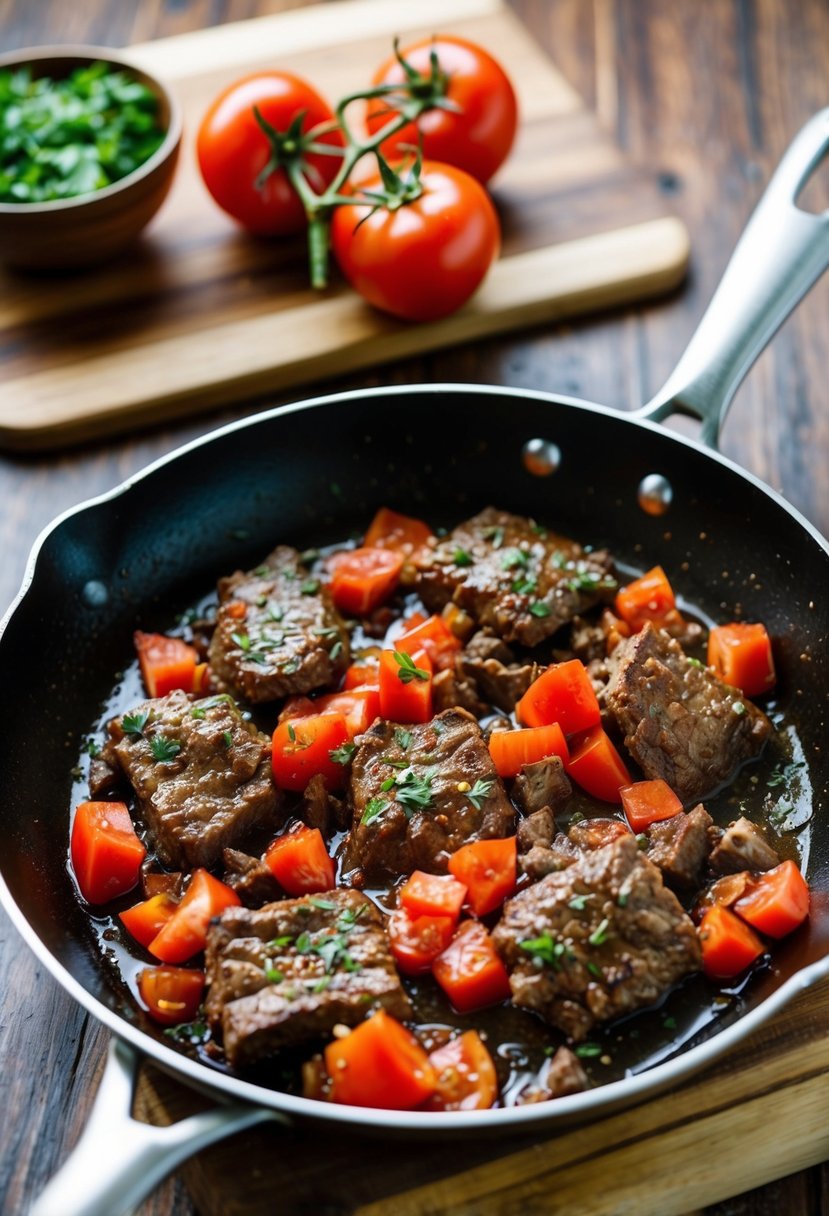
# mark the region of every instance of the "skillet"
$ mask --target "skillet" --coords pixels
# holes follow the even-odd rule
[[[3,842],[0,893],[10,916],[36,954],[65,988],[114,1033],[109,1062],[87,1130],[73,1156],[33,1208],[35,1216],[112,1216],[129,1212],[172,1167],[217,1138],[261,1121],[313,1121],[420,1136],[498,1132],[589,1118],[651,1095],[714,1060],[804,988],[829,975],[829,819],[815,812],[803,835],[802,860],[814,895],[809,925],[776,950],[773,964],[730,1009],[654,1066],[594,1090],[534,1106],[445,1114],[365,1110],[313,1102],[216,1071],[171,1049],[112,979],[65,868],[66,812],[71,792],[65,749],[53,740],[68,738],[76,752],[125,656],[124,641],[137,625],[169,623],[224,572],[257,561],[279,539],[304,547],[332,542],[361,527],[381,503],[449,525],[489,502],[542,519],[580,540],[608,544],[621,562],[681,568],[682,595],[714,617],[727,608],[764,621],[775,640],[779,680],[777,706],[796,727],[806,765],[802,781],[814,809],[829,795],[829,764],[823,752],[829,698],[829,599],[819,593],[829,582],[829,544],[773,491],[714,450],[725,411],[743,375],[781,322],[829,263],[829,216],[802,213],[794,201],[829,145],[829,108],[806,124],[785,156],[732,258],[722,282],[676,371],[650,404],[631,416],[571,398],[498,388],[444,384],[359,391],[301,402],[228,426],[175,452],[111,492],[65,514],[38,538],[19,594],[0,627],[0,683],[17,691],[0,729]],[[134,1077],[142,1054],[219,1101],[216,1109],[161,1130],[132,1121],[129,1112]],[[702,420],[701,442],[667,432],[657,422],[678,411]]]

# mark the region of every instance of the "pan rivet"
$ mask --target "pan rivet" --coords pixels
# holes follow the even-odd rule
[[[538,438],[527,441],[524,445],[522,451],[524,465],[529,472],[535,476],[547,476],[557,471],[561,462],[561,451],[555,443]]]
[[[637,493],[638,503],[643,511],[652,516],[661,516],[667,512],[671,504],[673,496],[672,486],[666,477],[660,474],[649,474],[642,479],[639,485]]]
[[[89,607],[95,608],[104,606],[108,602],[109,596],[109,591],[105,584],[97,580],[91,580],[82,588],[81,597],[85,605]]]

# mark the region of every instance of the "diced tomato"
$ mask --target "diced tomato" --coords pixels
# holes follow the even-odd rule
[[[506,968],[497,953],[487,930],[479,921],[468,920],[462,922],[452,942],[435,961],[432,968],[433,975],[456,1009],[463,1013],[475,1011],[508,999],[511,992]]]
[[[409,724],[428,722],[432,716],[432,669],[431,662],[424,650],[410,656],[407,652],[389,649],[381,651],[379,681],[380,715],[390,721]]]
[[[549,666],[532,684],[516,706],[516,714],[519,720],[527,726],[536,727],[557,722],[566,736],[587,729],[600,722],[600,708],[587,670],[580,660],[575,659]]]
[[[718,904],[731,908],[741,896],[745,894],[752,884],[752,875],[747,871],[742,871],[737,873],[727,874],[714,881],[699,894],[692,909],[691,914],[695,921],[699,922],[709,907]]]
[[[365,617],[392,595],[397,586],[404,559],[402,554],[387,549],[364,547],[335,554],[329,562],[332,573],[330,588],[336,606],[343,612]]]
[[[492,1107],[498,1096],[497,1074],[491,1057],[477,1031],[470,1030],[450,1040],[443,1046],[430,1053],[429,1059],[437,1075],[437,1090],[423,1105],[423,1109],[433,1111],[488,1109]]]
[[[426,1052],[407,1029],[383,1010],[379,1011],[342,1038],[334,1039],[324,1050],[326,1067],[331,1080],[330,1099],[335,1102],[363,1107],[373,1107],[385,1109],[412,1109],[422,1103],[436,1089],[437,1077]]]
[[[559,756],[565,763],[569,760],[569,752],[563,732],[557,721],[549,725],[512,730],[494,731],[489,739],[489,751],[498,774],[505,778],[515,777],[523,767],[553,755]]]
[[[210,674],[207,662],[196,663],[193,678],[193,686],[191,691],[195,694],[203,694],[208,691],[210,682]]]
[[[365,732],[379,714],[379,689],[362,687],[328,694],[313,699],[302,696],[291,697],[285,704],[279,716],[280,723],[288,721],[292,722],[322,714],[341,714],[345,719],[350,738]]]
[[[138,976],[139,993],[153,1019],[163,1025],[169,1026],[191,1021],[196,1017],[201,1001],[205,983],[205,975],[203,971],[177,967],[162,966],[144,969]]]
[[[727,908],[716,903],[706,911],[698,928],[703,960],[703,970],[709,978],[720,980],[732,979],[742,972],[764,953],[763,943],[748,925]]]
[[[464,845],[451,856],[448,863],[449,872],[467,887],[467,903],[476,916],[484,916],[498,908],[513,891],[517,880],[517,843],[515,837],[500,839],[483,839]]]
[[[345,783],[345,766],[332,758],[331,753],[350,742],[352,737],[343,713],[322,713],[280,722],[274,731],[272,743],[272,765],[275,782],[280,788],[302,792],[313,776],[321,775],[327,789],[337,789]]]
[[[648,620],[657,624],[675,611],[675,595],[662,566],[656,566],[634,581],[618,590],[615,602],[615,613],[636,632],[642,628]]]
[[[399,907],[392,912],[388,922],[388,930],[391,950],[400,970],[407,975],[415,975],[427,972],[434,961],[450,943],[457,926],[457,916],[443,915],[415,915],[404,907]]]
[[[442,616],[434,615],[408,629],[394,641],[395,649],[408,652],[413,655],[424,649],[428,655],[435,670],[443,670],[454,665],[455,657],[462,647],[461,641],[451,631]]]
[[[380,647],[374,647],[361,652],[359,656],[346,670],[343,681],[343,691],[361,687],[377,687],[379,683],[379,661]]]
[[[682,801],[662,778],[637,782],[623,787],[619,791],[624,812],[632,831],[636,833],[642,833],[653,823],[671,818],[683,809]]]
[[[400,552],[408,557],[424,546],[434,535],[430,527],[421,520],[398,513],[383,506],[378,510],[367,531],[364,540],[364,547],[376,547]]]
[[[336,867],[333,859],[328,853],[325,842],[319,829],[302,826],[276,838],[265,853],[264,860],[282,887],[288,894],[296,896],[304,894],[328,891],[334,888],[336,881]]]
[[[178,906],[178,901],[166,893],[158,893],[119,914],[119,918],[132,937],[143,946],[147,948],[173,914]]]
[[[149,951],[164,963],[177,964],[186,961],[204,949],[210,921],[228,907],[240,905],[240,900],[235,891],[212,875],[204,868],[197,868],[192,875],[188,889],[172,915],[148,946]]]
[[[103,904],[129,891],[138,883],[140,868],[147,851],[137,836],[125,802],[89,801],[77,806],[72,828],[70,851],[73,869],[83,898],[90,904]]]
[[[398,898],[399,904],[407,909],[412,916],[426,915],[454,917],[457,921],[467,893],[466,885],[450,875],[436,875],[417,870],[413,872],[400,889]]]
[[[199,654],[195,648],[179,638],[136,631],[133,636],[143,681],[149,697],[154,698],[162,697],[176,689],[193,693]]]
[[[600,726],[595,726],[574,742],[567,767],[568,774],[588,793],[601,800],[613,803],[621,803],[621,788],[632,784],[630,773],[614,745]]]
[[[808,884],[793,861],[787,860],[755,879],[749,886],[748,891],[734,905],[734,912],[755,929],[771,937],[780,938],[794,931],[806,918],[809,912],[810,896]]]
[[[767,692],[774,686],[776,678],[770,639],[765,626],[759,623],[734,622],[715,627],[710,631],[708,645],[708,663],[725,683],[737,688],[749,697],[759,696]]]
[[[239,600],[227,601],[223,606],[223,610],[224,614],[236,620],[243,620],[247,617],[248,605],[243,601]]]

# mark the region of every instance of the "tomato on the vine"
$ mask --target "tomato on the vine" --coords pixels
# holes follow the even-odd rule
[[[255,234],[284,235],[302,231],[307,223],[304,207],[284,168],[276,168],[258,185],[259,179],[271,160],[272,144],[255,116],[254,106],[274,132],[286,133],[301,114],[301,133],[333,120],[332,108],[309,84],[288,72],[260,72],[236,81],[215,99],[203,119],[197,137],[198,161],[205,184],[216,202],[244,227]],[[341,164],[341,157],[310,152],[303,158],[307,177],[315,191],[320,192],[332,181]],[[345,139],[339,129],[321,134],[316,142],[342,148]]]
[[[436,55],[443,83],[442,92],[450,108],[430,108],[414,123],[408,124],[383,143],[381,150],[388,159],[398,155],[406,147],[417,146],[419,129],[424,157],[460,167],[484,184],[491,178],[509,153],[516,133],[518,118],[516,97],[509,78],[494,58],[482,48],[460,37],[441,35],[415,43],[401,52],[400,57],[424,79],[432,76],[431,55]],[[366,123],[370,134],[380,131],[393,115],[395,96],[391,94],[369,101]],[[400,84],[404,86],[407,78],[406,71],[397,57],[391,57],[374,76],[374,85]]]
[[[363,204],[338,206],[332,220],[332,246],[341,270],[353,287],[375,307],[407,320],[422,321],[442,318],[460,308],[479,286],[500,248],[500,227],[494,207],[483,187],[465,172],[450,165],[424,162],[420,179],[422,190],[418,197],[395,206]],[[360,183],[368,193],[381,185],[379,177]]]

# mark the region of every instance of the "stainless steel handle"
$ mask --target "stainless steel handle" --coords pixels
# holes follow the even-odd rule
[[[221,1105],[164,1128],[135,1121],[131,1113],[136,1078],[141,1058],[134,1048],[114,1037],[110,1044],[106,1067],[86,1126],[72,1154],[49,1183],[31,1209],[31,1216],[130,1216],[170,1171],[197,1151],[226,1136],[271,1119],[287,1124],[289,1120],[270,1109],[243,1104]]]
[[[829,211],[817,216],[795,206],[796,197],[829,148],[829,107],[808,121],[791,144],[768,185],[728,263],[723,278],[677,366],[662,389],[637,414],[657,421],[673,413],[687,413],[702,420],[701,439],[716,448],[725,416],[736,389],[775,331],[829,265]]]

